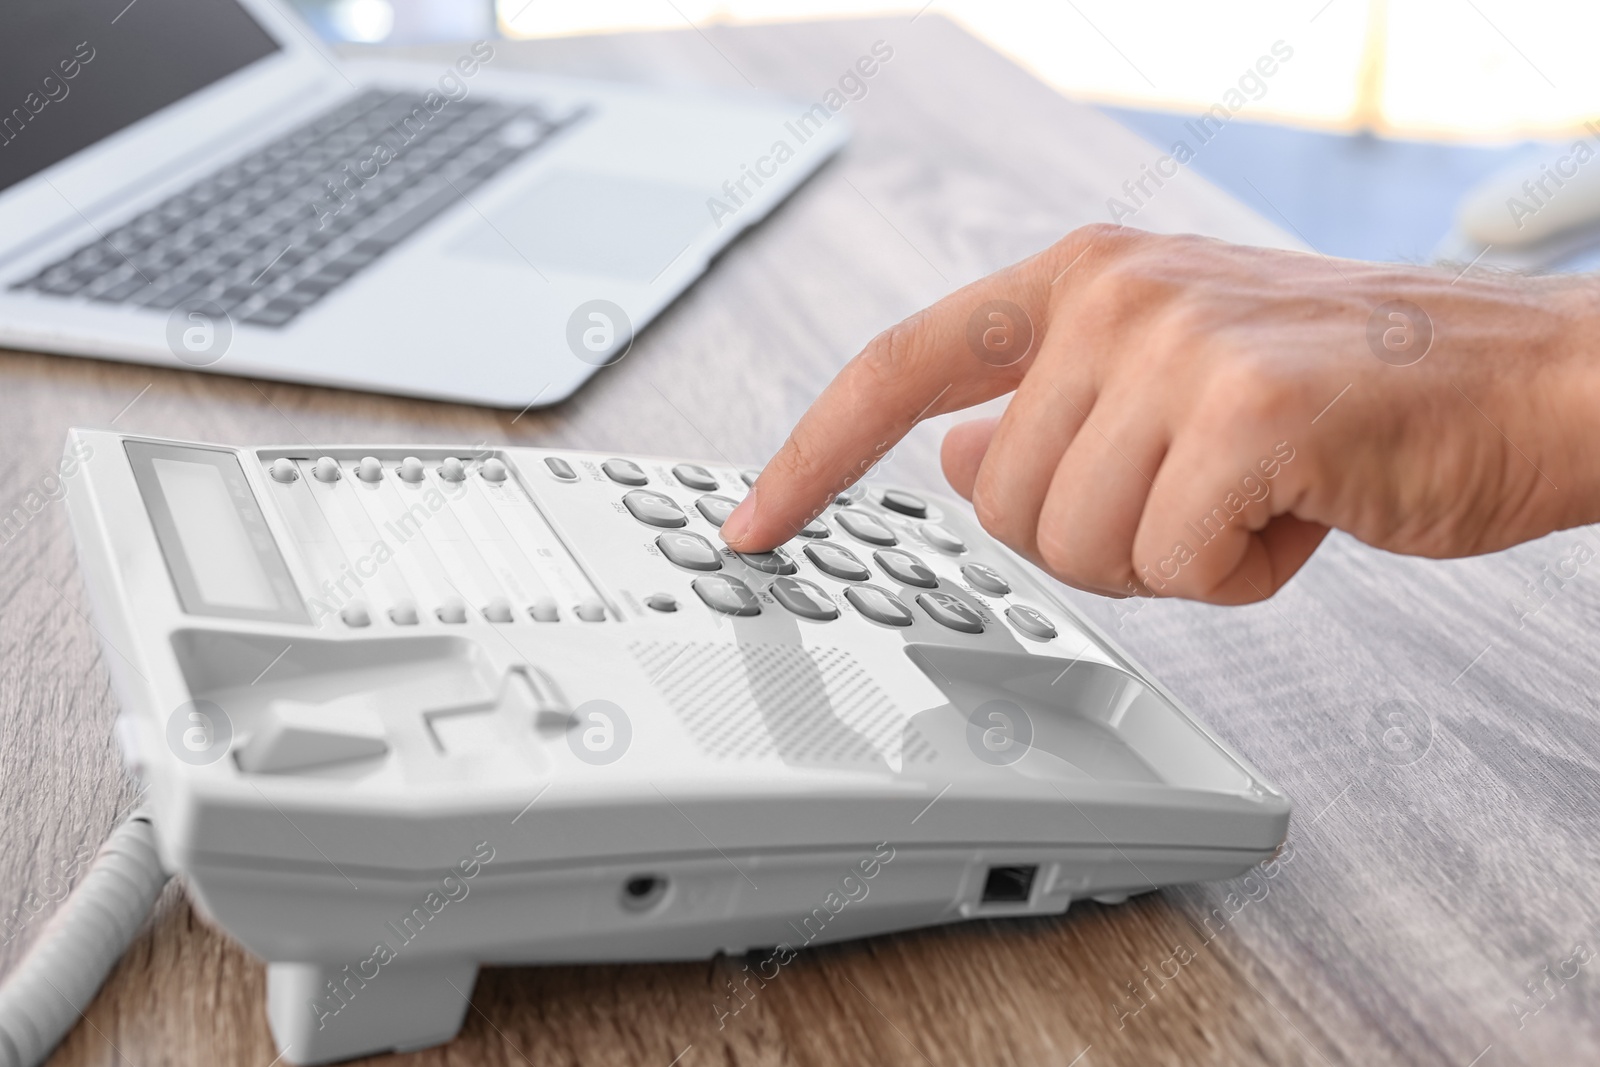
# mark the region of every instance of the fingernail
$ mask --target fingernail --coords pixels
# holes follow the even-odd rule
[[[741,541],[747,536],[754,525],[756,501],[756,489],[752,486],[745,497],[724,522],[720,530],[723,540],[731,545]]]

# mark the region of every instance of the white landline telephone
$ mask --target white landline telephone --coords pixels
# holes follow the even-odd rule
[[[268,1016],[284,1060],[304,1065],[447,1041],[459,1030],[479,965],[683,959],[761,950],[782,959],[809,944],[967,918],[1061,913],[1077,898],[1113,901],[1166,884],[1230,877],[1269,857],[1285,838],[1291,803],[1059,596],[1039,572],[984,534],[955,503],[902,490],[852,488],[778,551],[735,555],[715,535],[754,474],[716,464],[525,448],[349,447],[232,448],[77,429],[67,441],[71,522],[122,712],[117,731],[128,763],[148,786],[150,831],[163,868],[183,875],[195,906],[268,964]]]

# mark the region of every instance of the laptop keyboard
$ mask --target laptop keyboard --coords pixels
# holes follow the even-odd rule
[[[206,177],[11,288],[165,312],[181,304],[214,303],[238,322],[281,328],[479,186],[583,116],[582,108],[556,118],[536,106],[472,99],[448,102],[431,114],[417,93],[367,90],[247,156]]]

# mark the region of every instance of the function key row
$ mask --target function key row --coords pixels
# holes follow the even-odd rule
[[[480,607],[479,612],[488,622],[504,624],[513,622],[517,612],[505,597],[495,597]],[[470,612],[465,602],[458,598],[452,598],[440,604],[433,614],[442,623],[456,625],[467,623]],[[527,615],[535,622],[558,622],[561,618],[561,611],[555,600],[549,597],[540,597],[526,608]],[[397,626],[412,626],[420,624],[421,616],[415,604],[408,600],[393,605],[387,612],[389,620]],[[356,601],[344,607],[340,613],[341,620],[350,628],[363,628],[371,625],[372,615],[364,602]],[[598,622],[607,619],[607,609],[599,599],[582,600],[572,608],[572,614],[581,621]]]
[[[419,484],[425,479],[426,465],[417,456],[405,456],[393,470],[404,483]],[[321,456],[312,463],[312,477],[324,483],[338,482],[343,476],[343,470],[338,461],[328,456]],[[384,465],[376,456],[364,456],[356,462],[355,476],[361,481],[374,484],[385,477]],[[271,479],[281,483],[292,483],[299,478],[298,466],[292,458],[280,457],[270,464],[268,469]],[[469,469],[464,461],[456,457],[447,457],[440,461],[436,472],[446,482],[463,482]],[[501,460],[491,457],[483,461],[478,468],[480,475],[490,482],[504,482],[507,476],[507,468]]]

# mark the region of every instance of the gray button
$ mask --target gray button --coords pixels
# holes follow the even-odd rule
[[[642,486],[648,484],[649,478],[638,465],[628,460],[612,458],[602,463],[602,470],[610,479],[617,483],[632,486]]]
[[[687,519],[678,504],[669,497],[653,491],[633,490],[623,495],[623,503],[635,518],[650,525],[665,528],[674,528],[686,525]]]
[[[449,482],[462,482],[465,478],[465,466],[458,457],[445,457],[437,471],[442,479]]]
[[[270,465],[270,474],[273,479],[281,483],[290,483],[298,479],[298,471],[293,460],[286,458],[279,458]]]
[[[874,552],[874,558],[881,568],[892,578],[901,583],[930,589],[938,587],[938,577],[921,559],[906,551],[898,549],[887,549]]]
[[[867,512],[851,510],[841,510],[836,515],[836,520],[841,527],[859,540],[876,545],[893,545],[897,543],[896,535],[884,524]]]
[[[968,548],[962,539],[952,531],[941,525],[932,522],[922,524],[920,531],[929,544],[942,551],[954,554],[964,553]]]
[[[512,610],[508,601],[502,597],[492,598],[483,608],[482,613],[487,620],[498,623],[508,623],[512,621]]]
[[[918,594],[917,602],[934,620],[951,629],[971,634],[981,634],[984,630],[983,618],[968,604],[951,594],[940,592]]]
[[[490,457],[483,462],[480,467],[480,474],[484,480],[494,483],[503,482],[507,476],[507,470],[504,463],[497,458]]]
[[[754,616],[760,614],[760,607],[755,595],[745,583],[735,578],[721,575],[711,575],[694,579],[692,588],[707,606],[720,613],[738,616]]]
[[[407,626],[418,625],[419,619],[414,603],[406,601],[395,604],[388,612],[390,620],[396,625]]]
[[[538,598],[530,605],[528,610],[530,617],[539,622],[555,622],[559,620],[559,610],[556,602],[552,597],[544,596]]]
[[[720,527],[737,506],[739,502],[723,496],[717,495],[708,495],[699,498],[696,502],[696,507],[704,518],[713,525]]]
[[[788,575],[796,573],[798,568],[794,561],[779,547],[764,553],[739,553],[739,558],[752,567],[764,573],[776,575]]]
[[[358,628],[369,626],[371,622],[370,614],[366,606],[361,601],[356,601],[345,607],[340,613],[342,621],[349,627]]]
[[[1006,617],[1020,630],[1029,635],[1043,639],[1050,639],[1057,636],[1057,629],[1049,619],[1037,610],[1023,605],[1014,605],[1006,610]]]
[[[815,539],[828,537],[831,533],[826,524],[819,519],[811,522],[799,530],[799,536]]]
[[[420,483],[425,476],[424,467],[421,460],[414,456],[408,456],[403,458],[397,472],[400,478],[409,483]]]
[[[1011,591],[1010,585],[998,572],[984,564],[974,563],[962,566],[961,573],[973,587],[983,592],[993,595],[1005,595]]]
[[[882,504],[889,509],[914,518],[925,518],[927,514],[927,503],[914,494],[901,490],[890,489],[884,491],[880,498]]]
[[[692,489],[703,491],[712,491],[719,488],[719,482],[704,468],[694,464],[683,463],[673,467],[672,472],[675,478],[682,484]]]
[[[566,482],[576,481],[578,476],[570,464],[564,459],[557,457],[546,457],[543,461],[554,478]]]
[[[647,596],[644,602],[646,606],[656,611],[666,613],[676,612],[678,608],[678,602],[672,595],[664,593],[658,593]]]
[[[357,465],[357,477],[362,481],[371,483],[379,481],[383,476],[383,470],[381,462],[375,457],[371,456],[361,457]]]
[[[825,574],[838,579],[850,581],[861,581],[870,577],[870,572],[850,551],[840,546],[824,543],[805,546],[804,552],[814,565]]]
[[[606,609],[601,601],[590,599],[581,602],[575,606],[574,612],[579,619],[588,622],[604,621],[606,617]]]
[[[836,605],[821,587],[807,580],[789,577],[780,577],[773,582],[770,589],[777,600],[790,611],[805,618],[821,621],[832,620],[840,615]]]
[[[722,564],[720,552],[708,539],[696,533],[685,531],[662,534],[655,539],[657,546],[669,561],[684,568],[700,571],[713,571],[721,569]]]
[[[440,621],[449,624],[460,624],[466,622],[466,608],[464,603],[456,598],[449,598],[436,609],[436,614]]]
[[[320,482],[329,483],[339,480],[341,476],[341,470],[336,460],[326,455],[317,459],[313,468],[313,474]]]
[[[852,585],[846,589],[846,597],[861,614],[871,620],[885,625],[901,627],[912,625],[913,617],[907,606],[891,593],[878,587],[867,585]]]
[[[754,486],[755,483],[761,472],[754,469],[745,469],[740,472],[741,478],[747,486]]]

